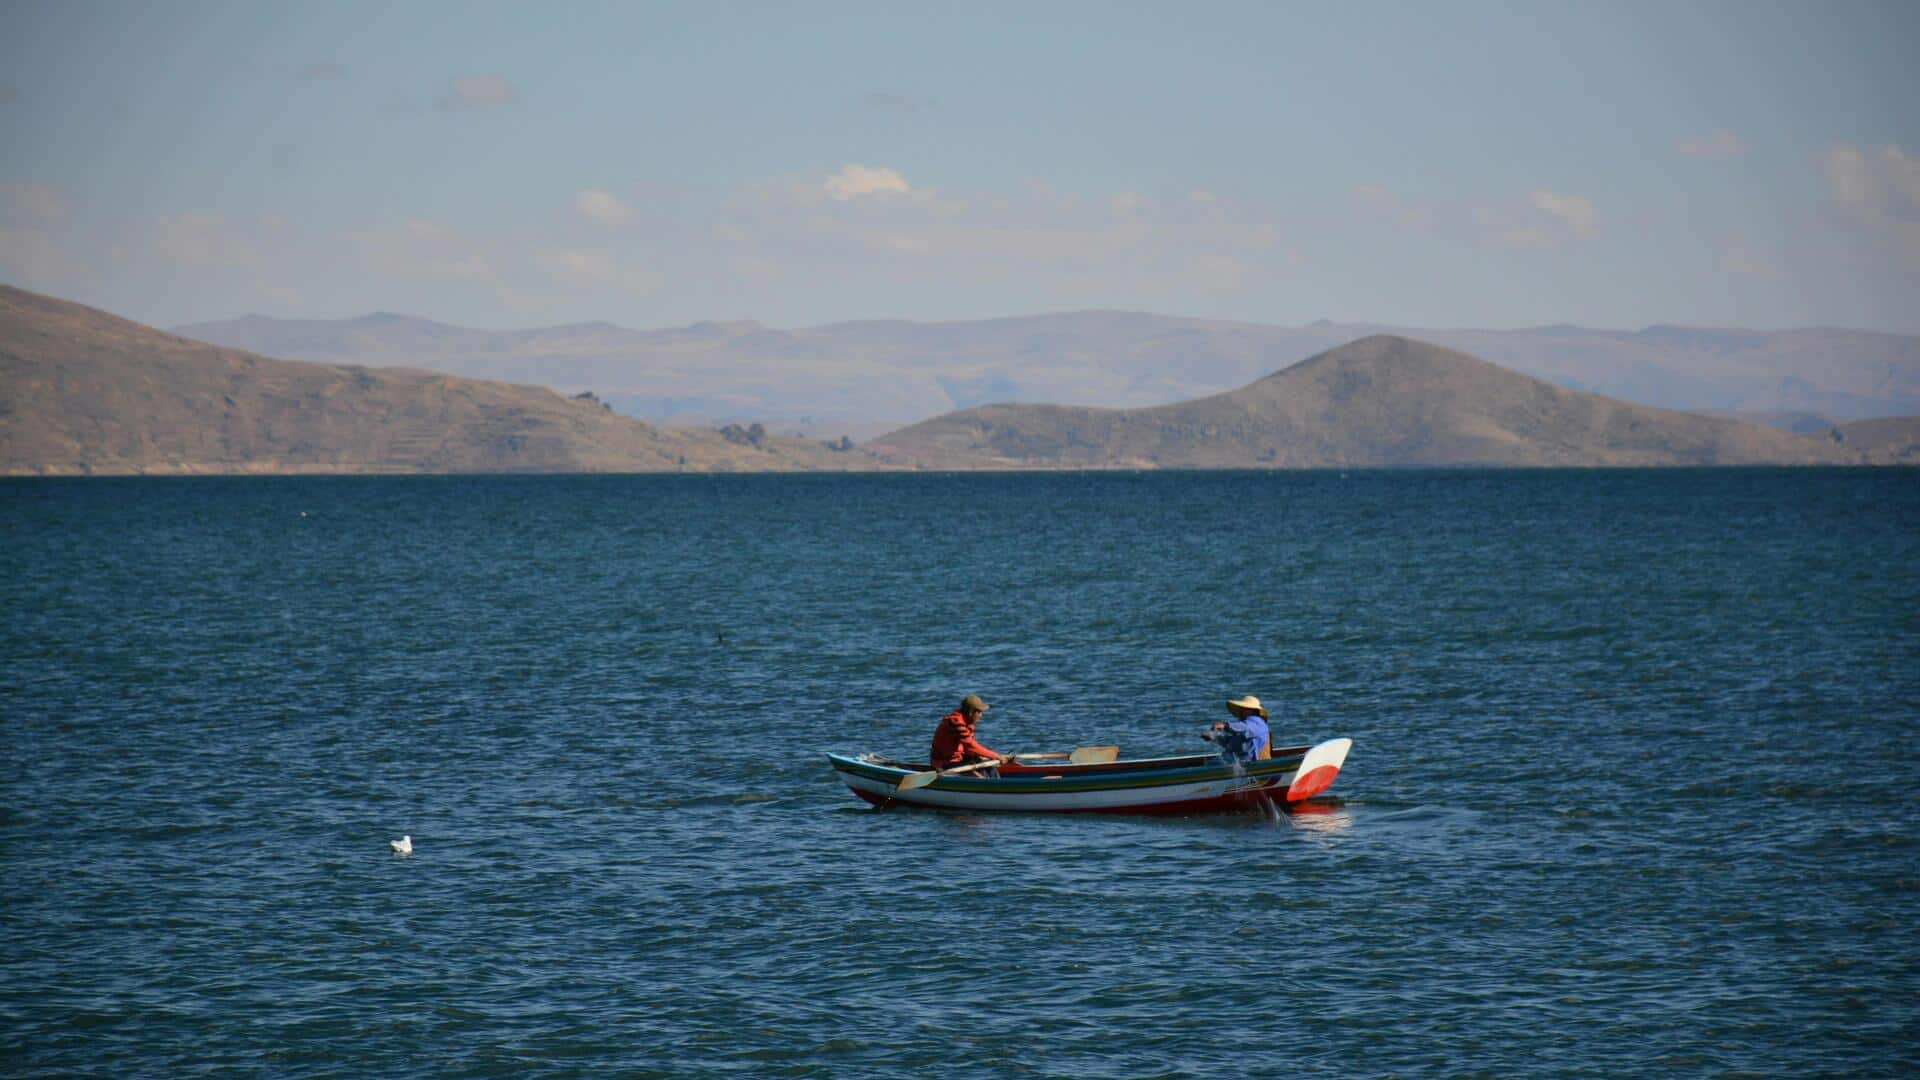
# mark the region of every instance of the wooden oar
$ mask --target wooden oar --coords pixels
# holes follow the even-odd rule
[[[1034,760],[1068,758],[1071,764],[1092,764],[1109,763],[1118,759],[1119,746],[1089,746],[1077,748],[1070,753],[1059,752],[1029,753],[1016,754],[1011,757],[1023,760]]]
[[[913,773],[902,779],[896,786],[896,791],[908,791],[929,785],[943,776],[958,775],[1001,764],[994,760],[986,760],[966,765],[960,766],[945,770],[933,770]]]
[[[1045,759],[1067,757],[1070,763],[1076,765],[1109,763],[1118,759],[1119,747],[1115,745],[1080,747],[1067,754],[1055,752],[1008,755],[1007,762],[1022,759]],[[960,775],[999,763],[989,760],[944,770],[931,770],[909,774],[896,785],[896,791],[908,791],[929,785],[942,776]]]

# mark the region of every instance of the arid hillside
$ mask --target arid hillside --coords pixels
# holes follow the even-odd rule
[[[868,445],[884,457],[922,467],[1329,467],[1476,465],[1499,466],[1636,466],[1859,463],[1864,456],[1832,438],[1797,436],[1757,424],[1646,407],[1555,386],[1459,352],[1397,336],[1377,335],[1330,350],[1235,391],[1172,405],[1137,409],[1103,409],[1034,405],[992,405],[953,413],[888,434]]]
[[[664,430],[618,414],[591,397],[564,397],[549,389],[419,371],[277,360],[183,338],[70,302],[0,285],[0,474],[223,473],[757,471],[873,468],[873,459],[858,449],[834,450],[818,442],[766,437],[764,433]]]
[[[676,417],[761,420],[781,429],[802,418],[823,437],[864,431],[876,421],[912,422],[979,405],[1017,401],[1130,409],[1169,404],[1222,393],[1364,336],[1391,334],[1455,349],[1557,385],[1669,409],[1742,414],[1812,413],[1823,426],[1855,419],[1920,414],[1920,337],[1825,328],[1772,331],[1655,326],[1635,331],[1556,326],[1509,330],[1426,329],[1324,321],[1292,327],[1114,311],[1086,311],[945,323],[881,320],[782,330],[747,321],[642,331],[602,322],[487,332],[388,312],[340,320],[284,320],[259,316],[176,328],[184,336],[268,355],[338,364],[403,365],[465,376],[546,385],[566,393],[592,389],[620,410],[648,420]]]

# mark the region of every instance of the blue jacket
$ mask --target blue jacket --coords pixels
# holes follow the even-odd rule
[[[1214,740],[1226,758],[1243,761],[1252,761],[1257,759],[1261,750],[1268,744],[1269,728],[1267,722],[1255,712],[1243,717],[1227,721],[1225,730],[1219,733]]]

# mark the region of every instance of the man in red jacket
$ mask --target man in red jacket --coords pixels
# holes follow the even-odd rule
[[[975,726],[979,718],[989,707],[978,695],[970,694],[963,698],[958,708],[941,719],[932,740],[930,755],[931,768],[945,769],[978,761],[1004,762],[1008,758],[976,741],[974,734]]]

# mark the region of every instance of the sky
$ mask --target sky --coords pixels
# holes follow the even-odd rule
[[[0,5],[0,282],[81,301],[159,326],[239,317],[338,318],[385,310],[493,329],[600,320],[641,328],[749,318],[783,328],[861,319],[953,320],[1114,308],[1292,326],[1323,318],[1428,327],[1838,326],[1920,334],[1920,3],[1213,3],[428,3],[8,3]]]

